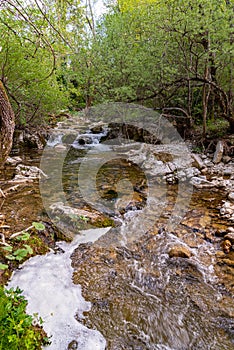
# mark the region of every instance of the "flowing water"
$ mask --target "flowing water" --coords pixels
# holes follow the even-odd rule
[[[45,322],[43,327],[47,333],[52,339],[52,344],[44,349],[50,350],[67,349],[70,343],[76,344],[76,348],[86,350],[91,350],[95,349],[100,350],[105,349],[105,340],[99,332],[89,329],[76,321],[74,317],[76,312],[82,317],[83,312],[90,310],[90,303],[86,302],[82,296],[81,287],[72,283],[72,275],[73,271],[71,267],[70,256],[74,249],[80,244],[89,241],[94,241],[109,229],[97,229],[90,232],[88,231],[76,237],[71,244],[61,242],[57,244],[60,248],[60,253],[51,252],[45,256],[37,256],[32,258],[24,264],[22,270],[15,273],[8,287],[13,287],[20,286],[29,302],[27,309],[28,313],[32,314],[39,313]]]
[[[201,349],[230,350],[234,348],[234,320],[233,283],[224,286],[221,273],[216,263],[216,252],[221,249],[218,233],[226,229],[228,223],[220,219],[217,207],[225,196],[223,192],[194,190],[186,215],[173,232],[167,232],[164,227],[174,207],[178,191],[178,185],[158,186],[154,189],[157,200],[151,207],[147,205],[147,180],[138,165],[129,163],[124,157],[113,158],[111,146],[99,143],[106,131],[93,135],[85,125],[77,138],[73,129],[72,146],[64,157],[62,181],[63,195],[69,205],[78,208],[92,207],[103,210],[115,220],[117,228],[86,231],[76,235],[72,243],[58,243],[60,250],[43,256],[33,257],[18,271],[14,274],[9,286],[20,286],[29,301],[28,309],[30,313],[38,312],[45,321],[44,329],[52,336],[52,344],[47,350],[81,349],[136,350],[197,350]],[[53,180],[53,186],[48,179],[47,198],[50,205],[61,199],[60,184],[56,180],[60,170],[49,161],[47,165]],[[21,199],[15,195],[12,200],[21,202],[21,206],[30,207],[29,199],[38,213],[42,208],[38,187],[34,183],[34,193],[25,194]],[[56,159],[61,158],[63,133],[59,129],[57,134],[50,140],[47,151]],[[182,246],[191,252],[191,258],[170,258],[169,250],[176,245]],[[150,210],[147,214],[149,227],[144,223],[141,214],[147,206]],[[83,172],[90,175],[79,179],[77,174],[83,166]],[[96,182],[94,187],[92,183],[92,167],[99,169],[94,171]],[[7,201],[2,208],[6,212],[13,204]],[[37,164],[38,159],[36,153],[25,160],[35,157]],[[160,208],[160,215],[155,215],[156,208]],[[233,272],[229,271],[232,281]],[[86,192],[81,192],[82,185]]]

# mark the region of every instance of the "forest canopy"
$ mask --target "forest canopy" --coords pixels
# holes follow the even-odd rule
[[[188,119],[190,124],[203,122],[203,132],[205,135],[207,122],[222,118],[228,122],[234,132],[233,99],[233,78],[234,2],[222,0],[173,0],[169,1],[153,0],[121,0],[107,3],[108,11],[97,19],[94,10],[94,4],[91,0],[83,2],[76,0],[34,0],[30,1],[20,0],[0,0],[0,29],[2,33],[0,41],[0,77],[11,100],[16,116],[17,123],[41,123],[47,120],[48,115],[56,114],[65,109],[76,110],[103,102],[118,101],[139,103],[156,109],[165,114],[179,114]]]

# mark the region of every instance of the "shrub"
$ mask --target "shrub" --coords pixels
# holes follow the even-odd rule
[[[37,319],[37,325],[34,325],[36,315],[32,316],[26,313],[27,300],[21,295],[22,291],[17,287],[15,290],[12,288],[8,290],[1,286],[0,287],[0,350],[27,350],[41,349],[43,344],[48,343],[48,339],[44,331],[41,326],[42,322],[41,318]]]

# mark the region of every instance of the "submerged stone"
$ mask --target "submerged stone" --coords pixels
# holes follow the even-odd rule
[[[179,245],[178,245],[171,247],[168,253],[170,258],[174,258],[172,257],[179,258],[177,257],[184,258],[190,258],[192,254],[190,250],[187,247]]]

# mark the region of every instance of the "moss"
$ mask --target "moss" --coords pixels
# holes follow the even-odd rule
[[[106,217],[105,218],[98,220],[95,224],[95,226],[100,228],[101,227],[114,227],[115,225],[114,220],[110,218]]]
[[[35,255],[42,254],[40,255],[46,254],[49,250],[48,246],[43,241],[42,239],[37,236],[31,236],[27,243],[33,250],[33,255]]]

